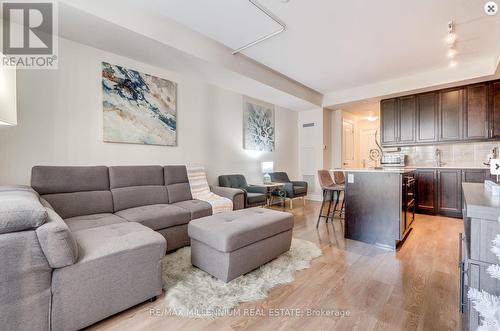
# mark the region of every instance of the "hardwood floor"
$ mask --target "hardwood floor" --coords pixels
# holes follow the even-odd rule
[[[323,251],[323,255],[313,261],[311,268],[298,272],[293,283],[275,287],[266,299],[239,305],[240,312],[254,308],[268,313],[269,309],[308,309],[341,310],[348,312],[348,316],[293,317],[275,316],[256,317],[248,316],[237,316],[212,319],[189,319],[172,316],[152,316],[150,310],[156,308],[162,309],[166,307],[163,295],[154,302],[139,305],[92,326],[91,330],[283,330],[454,330],[460,329],[458,309],[458,233],[463,231],[463,222],[459,219],[421,215],[417,215],[413,230],[398,252],[389,252],[364,243],[344,239],[341,221],[337,219],[327,225],[323,219],[318,231],[315,226],[320,203],[308,201],[306,207],[296,206],[293,211],[295,218],[294,237],[305,239],[317,243]]]

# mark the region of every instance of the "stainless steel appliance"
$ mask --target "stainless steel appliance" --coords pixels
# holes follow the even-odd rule
[[[402,153],[384,153],[381,158],[380,163],[383,167],[404,167],[406,164],[406,155]]]

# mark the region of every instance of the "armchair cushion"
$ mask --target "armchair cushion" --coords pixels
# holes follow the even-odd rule
[[[231,175],[225,175],[219,176],[219,186],[224,187],[236,188],[240,189],[244,189],[249,186],[244,176],[240,174],[233,174]]]
[[[290,182],[290,180],[286,172],[273,172],[275,173],[270,173],[271,181],[274,182],[283,183]]]
[[[252,193],[267,194],[267,188],[263,186],[253,185],[249,185],[251,186],[247,186],[245,189],[248,193]]]
[[[251,206],[262,204],[266,204],[267,200],[267,198],[265,194],[257,193],[247,193],[247,203],[250,207]]]
[[[307,190],[308,186],[308,183],[305,181],[291,181],[294,186],[296,186],[305,187]]]

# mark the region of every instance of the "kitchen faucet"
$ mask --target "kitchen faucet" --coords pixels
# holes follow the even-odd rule
[[[446,162],[442,162],[441,159],[441,150],[438,148],[435,149],[436,163],[436,167],[440,167],[446,164]]]

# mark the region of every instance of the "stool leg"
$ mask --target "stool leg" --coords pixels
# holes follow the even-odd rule
[[[327,212],[326,217],[326,222],[328,222],[328,220],[330,217],[330,212],[333,200],[334,194],[333,196],[334,191],[329,191],[330,195],[329,203]]]
[[[325,190],[323,190],[323,198],[319,213],[319,214],[316,227],[317,229],[319,226],[319,224],[322,214],[325,202],[326,196],[327,191]]]
[[[337,195],[336,197],[336,201],[334,207],[332,218],[336,217],[335,216],[335,214],[337,210],[338,202],[339,204],[340,191],[335,191]]]

